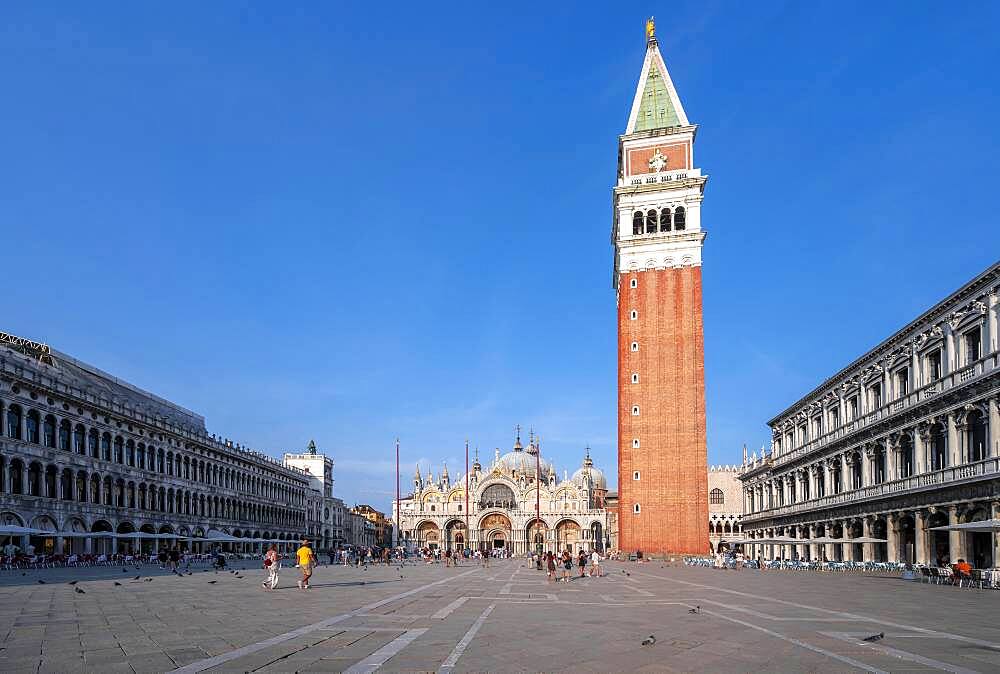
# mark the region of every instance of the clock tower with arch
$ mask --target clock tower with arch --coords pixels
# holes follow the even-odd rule
[[[694,164],[693,151],[697,127],[689,122],[660,52],[651,18],[646,27],[647,48],[625,132],[619,138],[618,173],[613,195],[614,287],[617,295],[618,349],[619,548],[627,552],[641,550],[647,554],[705,554],[709,545],[701,265],[705,233],[701,226],[701,207],[706,178]]]

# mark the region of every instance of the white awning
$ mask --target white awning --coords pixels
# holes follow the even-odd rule
[[[935,527],[928,529],[931,531],[950,531],[983,532],[995,532],[1000,531],[1000,520],[996,519],[985,520]]]

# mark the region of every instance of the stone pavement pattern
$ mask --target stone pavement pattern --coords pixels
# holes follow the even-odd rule
[[[254,565],[237,575],[198,570],[181,578],[158,571],[110,568],[4,572],[0,577],[0,653],[3,672],[358,672],[489,671],[792,672],[991,672],[1000,670],[1000,592],[922,585],[893,578],[798,572],[721,571],[648,564],[607,564],[608,576],[547,584],[544,575],[513,559],[485,569],[475,566],[414,565],[370,568],[319,567],[310,592],[295,589],[296,569],[283,568],[279,591],[265,594],[258,585],[264,573]],[[882,632],[887,636],[876,642],[863,642],[863,637]],[[66,583],[74,577],[83,595]],[[651,634],[655,644],[640,645]]]

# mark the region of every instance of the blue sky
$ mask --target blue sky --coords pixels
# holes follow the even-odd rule
[[[624,128],[643,56],[643,16],[655,14],[662,51],[690,119],[700,125],[695,162],[710,175],[703,211],[708,441],[710,462],[737,462],[744,442],[757,448],[769,438],[764,421],[998,258],[996,212],[999,5],[987,3],[649,3],[629,14],[613,4],[554,7],[312,4],[257,8],[221,3],[8,6],[0,33],[4,162],[0,163],[0,212],[6,279],[4,330],[38,339],[205,415],[211,431],[275,454],[305,446],[310,437],[335,458],[338,496],[387,507],[393,492],[393,438],[401,437],[405,488],[418,460],[459,473],[465,437],[486,456],[511,445],[514,424],[535,428],[558,467],[574,470],[587,446],[615,480],[615,299],[611,285],[610,190],[615,177],[617,136]]]

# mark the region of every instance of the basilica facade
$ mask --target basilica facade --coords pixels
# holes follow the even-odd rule
[[[400,524],[401,544],[412,550],[429,548],[481,550],[485,552],[501,549],[511,554],[524,554],[536,550],[555,551],[604,550],[616,547],[610,528],[611,511],[605,502],[608,494],[606,477],[594,464],[587,451],[577,471],[560,480],[552,463],[541,456],[538,442],[532,439],[524,449],[518,436],[512,451],[502,455],[498,449],[491,463],[484,467],[476,456],[467,477],[463,475],[452,481],[446,465],[437,477],[416,472],[413,479],[414,491],[399,501],[395,518]]]

